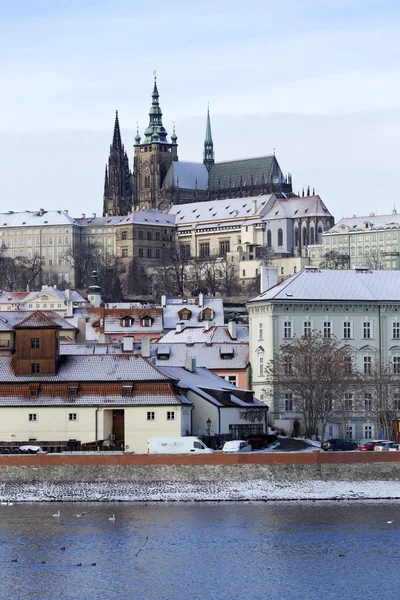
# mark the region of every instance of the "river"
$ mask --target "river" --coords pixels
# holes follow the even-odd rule
[[[338,502],[166,503],[144,504],[115,503],[105,504],[18,504],[0,507],[0,600],[79,600],[110,599],[181,600],[191,599],[218,600],[242,599],[251,600],[362,600],[375,597],[397,600],[400,594],[400,501],[344,501]],[[81,518],[73,515],[81,512],[86,512]],[[53,517],[60,510],[61,517]],[[115,521],[108,520],[115,514]]]

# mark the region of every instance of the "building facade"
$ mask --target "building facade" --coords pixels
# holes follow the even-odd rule
[[[374,364],[391,365],[395,375],[400,372],[396,370],[400,359],[400,273],[396,271],[371,271],[365,268],[349,270],[320,270],[314,267],[308,267],[296,275],[267,291],[248,303],[251,372],[252,372],[251,386],[257,397],[269,403],[272,422],[290,433],[295,419],[302,419],[296,408],[295,399],[291,402],[266,386],[265,369],[268,361],[272,360],[283,344],[316,331],[327,337],[335,336],[343,346],[349,350],[355,366],[361,374],[369,375]],[[353,400],[345,432],[339,418],[332,419],[325,434],[330,437],[343,437],[347,435],[355,439],[375,438],[381,436],[370,410],[367,396],[355,401],[356,390],[348,389],[349,399]]]

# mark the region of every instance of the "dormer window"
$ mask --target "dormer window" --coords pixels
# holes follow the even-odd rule
[[[123,386],[122,391],[122,396],[125,397],[131,397],[132,393],[132,386],[128,385],[130,386],[126,385],[128,386]]]
[[[212,321],[214,317],[214,312],[211,308],[207,308],[203,310],[201,314],[201,319],[199,320],[208,321]]]
[[[153,320],[151,317],[147,316],[146,316],[142,318],[141,323],[143,327],[151,327],[153,322]]]
[[[75,386],[69,388],[69,396],[73,398],[76,398],[78,395],[78,388]]]
[[[121,326],[124,327],[130,327],[133,325],[134,321],[133,317],[127,316],[126,316],[122,318],[121,322]]]
[[[192,314],[190,310],[186,308],[184,308],[178,312],[178,316],[179,320],[183,321],[187,321],[190,320]]]

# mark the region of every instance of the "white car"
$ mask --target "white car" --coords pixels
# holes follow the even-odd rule
[[[399,444],[391,441],[380,441],[375,444],[374,451],[399,451]]]
[[[250,446],[247,441],[239,440],[236,440],[232,441],[226,441],[222,449],[222,452],[225,453],[251,452],[252,450],[251,444]]]

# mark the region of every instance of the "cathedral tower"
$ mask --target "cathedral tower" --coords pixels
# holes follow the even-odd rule
[[[203,163],[206,167],[209,173],[214,163],[214,153],[210,119],[209,106],[207,109],[207,113],[206,132],[204,144]]]
[[[177,151],[177,137],[174,131],[170,143],[167,139],[167,132],[162,123],[162,112],[159,103],[159,95],[155,75],[152,96],[152,102],[149,114],[149,124],[144,133],[144,140],[142,141],[138,131],[135,138],[134,153],[134,206],[143,209],[161,207],[160,203],[161,197],[160,190],[166,174],[172,162],[178,160]]]
[[[132,209],[132,176],[129,167],[129,163],[127,154],[122,143],[118,115],[118,110],[116,113],[113,137],[108,162],[105,173],[104,190],[103,216],[108,215],[126,215],[130,213]]]

